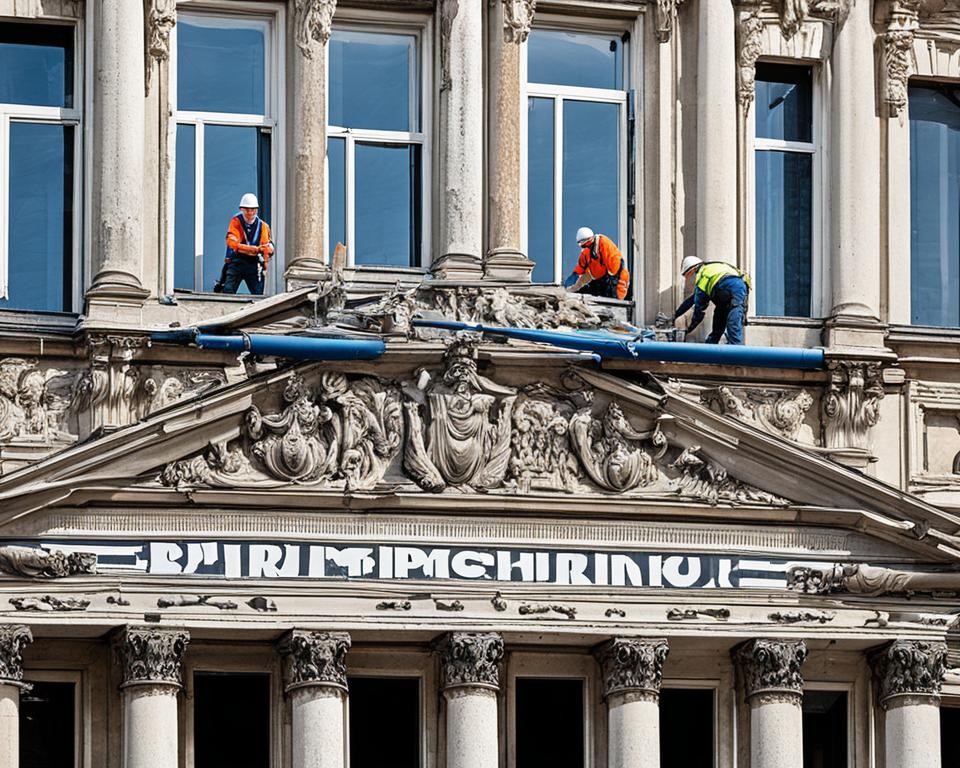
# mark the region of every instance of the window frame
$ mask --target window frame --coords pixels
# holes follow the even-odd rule
[[[282,290],[282,274],[285,261],[285,227],[281,226],[285,220],[285,111],[286,53],[285,44],[286,18],[284,4],[276,2],[228,2],[224,0],[180,0],[177,4],[178,23],[185,16],[200,16],[230,21],[239,20],[261,20],[267,24],[264,55],[264,115],[179,110],[177,105],[178,47],[178,24],[172,28],[170,38],[167,138],[169,169],[166,194],[168,217],[165,239],[167,256],[163,271],[164,293],[173,294],[177,290],[190,291],[189,295],[211,298],[223,296],[202,290],[202,264],[206,254],[196,252],[203,249],[203,195],[204,191],[203,136],[205,125],[269,128],[271,140],[271,207],[271,233],[277,253],[271,261],[277,266],[267,270],[263,297],[240,295],[241,299],[253,300],[275,294]],[[178,125],[193,125],[195,130],[195,154],[194,287],[190,289],[175,286],[176,185],[176,139]],[[200,290],[197,289],[198,261],[201,278]],[[224,221],[224,239],[228,223]]]
[[[817,681],[803,680],[803,691],[820,691],[843,692],[847,694],[847,768],[855,768],[857,764],[856,754],[858,733],[856,728],[857,722],[856,713],[858,702],[856,697],[857,687],[855,682]]]
[[[70,683],[74,685],[74,768],[91,765],[90,755],[86,754],[88,745],[90,741],[87,729],[90,725],[83,709],[84,693],[84,673],[80,670],[38,669],[26,668],[23,677],[24,682],[39,682]]]
[[[331,138],[344,138],[344,198],[345,234],[347,241],[347,268],[359,271],[421,273],[428,272],[432,261],[432,136],[434,123],[433,104],[433,57],[432,16],[394,12],[366,12],[338,7],[331,30],[390,34],[411,34],[416,37],[419,68],[411,75],[411,85],[419,83],[418,99],[411,99],[411,118],[419,112],[419,131],[391,131],[333,126],[330,121],[329,96],[330,88],[329,43],[324,49],[326,74],[325,105],[326,124],[325,149]],[[358,141],[405,146],[419,144],[421,148],[420,188],[420,263],[416,265],[357,264],[355,260],[356,213],[355,194],[355,146]],[[330,217],[330,183],[329,160],[328,156],[324,166],[324,189],[325,209],[323,255],[324,263],[329,263],[332,257]]]
[[[11,307],[0,308],[0,313],[13,312],[47,312],[76,313],[82,305],[86,272],[83,263],[85,213],[83,207],[85,184],[84,168],[85,164],[84,144],[85,124],[83,118],[86,103],[87,83],[85,79],[84,54],[87,39],[84,20],[45,16],[25,21],[15,18],[3,19],[8,22],[48,26],[68,26],[73,28],[73,108],[0,103],[0,295],[6,294],[9,287],[9,178],[10,122],[68,126],[73,127],[73,163],[71,271],[72,285],[70,305],[60,310],[34,310]]]

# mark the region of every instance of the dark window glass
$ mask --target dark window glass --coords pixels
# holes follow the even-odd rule
[[[757,63],[755,88],[756,137],[810,143],[812,139],[812,68],[799,66]]]
[[[714,764],[714,692],[710,690],[682,689],[671,689],[663,688],[660,695],[660,726],[661,768],[712,768]]]
[[[960,87],[948,83],[909,88],[911,175],[911,319],[914,324],[953,327],[960,325]]]
[[[365,143],[355,144],[355,263],[397,266],[418,266],[420,261],[420,226],[421,216],[420,145]]]
[[[196,128],[192,125],[177,125],[176,141],[175,208],[174,253],[174,285],[179,288],[193,289],[195,284],[195,258],[196,254],[195,241],[196,211]]]
[[[584,764],[584,681],[544,678],[517,678],[516,683],[516,768],[581,768]]]
[[[238,17],[227,19],[181,16],[176,26],[177,42],[177,105],[179,110],[252,114],[265,114],[265,67],[266,27],[264,23]]]
[[[960,765],[960,739],[958,735],[960,731],[960,707],[941,706],[940,712],[941,730],[941,764],[943,768],[954,768]]]
[[[619,36],[547,30],[532,30],[528,39],[528,82],[619,90],[623,90],[623,65],[624,45]]]
[[[806,690],[803,695],[803,768],[846,768],[848,751],[847,704],[847,693],[840,691],[822,691]]]
[[[554,282],[555,225],[554,162],[555,145],[554,100],[545,98],[530,98],[528,105],[528,252],[535,265],[532,276],[533,282]]]
[[[75,683],[57,682],[32,682],[32,691],[21,693],[19,724],[20,755],[19,768],[73,768],[75,764]]]
[[[419,131],[419,126],[411,124],[411,102],[417,92],[417,39],[412,35],[334,30],[329,43],[329,112],[328,123],[334,126],[397,131]]]
[[[194,679],[194,768],[232,768],[237,765],[246,768],[270,768],[270,676],[266,674],[196,673]]]
[[[757,151],[755,155],[756,177],[756,269],[755,282],[757,315],[805,317],[810,315],[812,232],[812,174],[813,158],[811,154],[771,151]]]
[[[352,677],[348,680],[350,723],[349,743],[351,768],[419,768],[421,733],[419,680],[415,678],[378,678]]]
[[[73,108],[73,45],[74,27],[64,25],[47,25],[5,22],[0,24],[0,103]]]
[[[68,310],[72,304],[73,190],[73,128],[54,124],[11,122],[9,128],[9,167],[8,298],[0,301],[0,308],[58,311]]]
[[[347,244],[346,203],[346,157],[345,138],[328,138],[327,149],[328,203],[328,225],[330,256],[338,243]]]

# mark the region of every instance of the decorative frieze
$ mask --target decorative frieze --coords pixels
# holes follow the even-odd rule
[[[732,656],[743,677],[746,697],[752,704],[762,704],[772,700],[785,700],[800,704],[803,690],[801,667],[808,653],[805,644],[801,639],[797,641],[759,638],[737,645],[732,652]]]
[[[700,394],[701,401],[716,412],[760,428],[769,433],[793,441],[798,441],[807,413],[814,402],[812,395],[804,389],[797,391],[776,390],[761,388],[732,388],[725,385],[703,390]]]
[[[608,698],[616,694],[634,693],[651,701],[658,701],[661,686],[663,666],[669,651],[666,639],[628,638],[615,638],[601,645],[595,653],[601,669],[604,697]]]
[[[755,78],[756,62],[763,51],[763,45],[762,41],[764,25],[757,10],[746,12],[738,12],[736,35],[737,47],[737,86],[738,100],[743,110],[744,115],[749,114],[749,110],[755,96]]]
[[[499,688],[500,666],[504,653],[503,637],[495,633],[474,633],[454,632],[446,636],[440,646],[442,682],[444,690],[461,687],[485,687],[495,690]]]
[[[307,58],[312,58],[316,55],[323,55],[323,49],[331,36],[333,18],[336,7],[336,0],[295,0],[294,10],[295,14],[295,40],[298,48],[303,56]]]
[[[522,44],[527,40],[532,24],[537,0],[502,0],[504,13],[504,42]]]
[[[32,547],[12,546],[0,546],[0,572],[13,576],[44,579],[60,578],[80,574],[96,574],[97,557],[95,553],[81,552],[65,552],[61,550],[50,550]]]
[[[148,685],[180,686],[182,659],[189,641],[189,635],[185,630],[154,627],[127,626],[118,638],[117,645],[123,665],[123,682],[121,687]]]
[[[25,625],[0,624],[0,685],[7,684],[22,684],[23,674],[23,660],[22,655],[26,646],[33,641],[31,630]]]
[[[946,672],[947,646],[942,642],[896,640],[870,656],[870,660],[878,686],[878,700],[885,709],[896,706],[898,698],[907,697],[914,701],[920,699],[930,703],[938,703],[942,683]]]
[[[346,666],[346,655],[352,643],[348,633],[299,630],[293,630],[282,639],[278,649],[284,659],[285,686],[287,691],[308,686],[321,686],[337,688],[345,691],[347,687]]]
[[[145,89],[146,95],[150,94],[154,66],[154,62],[159,64],[168,60],[170,50],[169,46],[170,34],[177,21],[176,6],[176,0],[149,0],[146,12],[147,35],[145,65]]]
[[[788,589],[807,594],[825,594],[841,592],[871,596],[879,596],[887,594],[938,593],[960,593],[960,573],[947,571],[939,572],[904,571],[861,564],[836,564],[831,567],[823,568],[804,566],[795,566],[790,568],[787,575]]]
[[[825,448],[852,448],[867,449],[869,445],[869,432],[880,420],[880,402],[884,396],[884,391],[880,365],[876,363],[866,363],[848,360],[830,362],[830,381],[825,391],[821,402]]]

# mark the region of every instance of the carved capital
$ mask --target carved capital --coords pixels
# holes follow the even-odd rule
[[[13,625],[1,624],[0,629],[0,684],[9,684],[22,685],[23,671],[23,661],[22,654],[24,649],[33,639],[30,629],[24,625]]]
[[[683,0],[657,0],[656,5],[655,25],[654,32],[656,39],[661,45],[669,42],[671,38],[673,29],[677,16],[677,10]]]
[[[295,38],[297,46],[304,57],[311,59],[316,55],[323,55],[322,50],[328,41],[331,34],[333,17],[336,7],[336,0],[295,0]]]
[[[444,690],[466,686],[485,687],[495,690],[499,688],[499,666],[504,654],[503,641],[501,635],[494,633],[455,633],[448,634],[441,645],[442,661],[442,682]]]
[[[663,665],[668,654],[669,648],[666,639],[614,638],[598,648],[595,654],[601,667],[604,697],[608,698],[617,693],[640,693],[653,700],[658,700],[661,686]]]
[[[799,705],[802,696],[803,682],[801,667],[807,655],[805,643],[801,640],[795,641],[760,638],[748,641],[735,647],[732,652],[734,662],[742,672],[747,699],[763,703],[765,697],[772,695],[791,697]]]
[[[760,18],[758,11],[754,10],[748,13],[738,13],[736,34],[737,46],[737,81],[738,99],[746,116],[755,97],[755,84],[756,62],[762,52],[762,46],[763,22]]]
[[[514,43],[521,44],[527,40],[533,21],[537,0],[502,0],[504,16],[504,39],[506,43]]]
[[[898,697],[919,697],[923,703],[938,703],[942,683],[946,672],[947,648],[944,642],[935,642],[896,640],[871,655],[870,660],[878,686],[878,698],[884,708],[892,707]]]
[[[179,687],[181,683],[181,669],[183,655],[189,642],[189,635],[185,630],[127,626],[118,638],[118,646],[123,666],[123,681],[121,688],[139,685],[161,685]]]
[[[843,360],[834,362],[830,364],[831,378],[822,398],[822,416],[826,448],[868,448],[868,431],[880,421],[880,402],[884,396],[880,364]]]
[[[346,654],[351,646],[350,636],[346,633],[297,630],[293,630],[284,637],[278,648],[285,661],[285,683],[287,691],[309,686],[323,686],[347,690],[346,664]]]
[[[882,99],[886,105],[889,117],[897,116],[907,103],[908,97],[908,81],[913,65],[913,46],[915,33],[918,27],[919,0],[895,0],[892,4],[886,30],[882,36],[879,48],[879,63]]]
[[[169,45],[170,33],[176,23],[176,0],[148,0],[146,12],[146,30],[147,38],[145,48],[145,91],[148,96],[151,89],[153,66],[154,62],[160,63],[169,59]]]

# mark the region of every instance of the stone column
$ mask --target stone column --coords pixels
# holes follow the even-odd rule
[[[502,636],[494,633],[452,633],[446,637],[442,647],[442,677],[443,693],[446,703],[446,768],[498,768],[499,754],[498,710],[497,693],[499,689],[499,666],[504,653]]]
[[[479,279],[482,275],[483,169],[483,85],[482,2],[458,0],[439,0],[441,62],[439,151],[440,155],[439,202],[435,207],[440,217],[439,227],[440,237],[432,270],[436,278],[459,280]]]
[[[608,768],[660,768],[659,699],[663,664],[669,651],[666,639],[614,638],[597,649],[596,656],[601,666],[604,696],[608,707]]]
[[[23,625],[0,625],[0,768],[19,768],[19,707],[21,690],[27,686],[22,682],[23,672],[22,651],[33,639],[30,629]]]
[[[737,253],[737,107],[735,81],[735,19],[733,5],[729,0],[698,0],[697,92],[697,204],[696,211],[697,255],[706,260],[719,260],[736,263]]]
[[[178,753],[178,708],[177,695],[181,688],[181,668],[183,655],[190,638],[186,631],[148,626],[127,626],[119,637],[118,644],[123,666],[123,682],[120,687],[123,693],[123,768],[177,768],[179,764]]]
[[[896,640],[875,653],[869,658],[874,671],[880,706],[885,712],[884,746],[885,752],[885,765],[891,768],[941,768],[939,703],[940,691],[946,668],[947,650],[944,642],[934,642]]]
[[[293,13],[294,36],[296,47],[292,54],[293,90],[293,114],[291,180],[292,187],[290,197],[292,230],[287,240],[290,258],[284,275],[289,289],[316,283],[329,276],[324,250],[324,236],[326,225],[325,174],[327,115],[326,47],[330,36],[336,0],[302,0],[294,4]]]
[[[732,655],[743,679],[745,694],[750,710],[751,768],[803,768],[802,705],[803,680],[800,669],[808,653],[802,640],[795,641],[767,639],[753,639],[734,648]]]
[[[94,275],[87,296],[93,304],[139,306],[149,293],[142,287],[144,216],[145,75],[144,70],[144,3],[121,0],[98,0],[94,7],[94,104],[94,219],[92,237],[92,263]]]
[[[488,248],[484,263],[484,276],[490,279],[514,282],[528,282],[534,265],[521,249],[521,177],[521,114],[526,105],[521,103],[521,76],[520,67],[521,47],[527,39],[533,19],[535,0],[498,0],[490,6],[488,30],[489,60],[488,219]]]
[[[292,768],[342,768],[346,764],[345,711],[347,684],[345,656],[351,645],[349,634],[299,630],[293,630],[284,637],[278,649],[285,658],[285,689],[291,701],[292,715]]]

